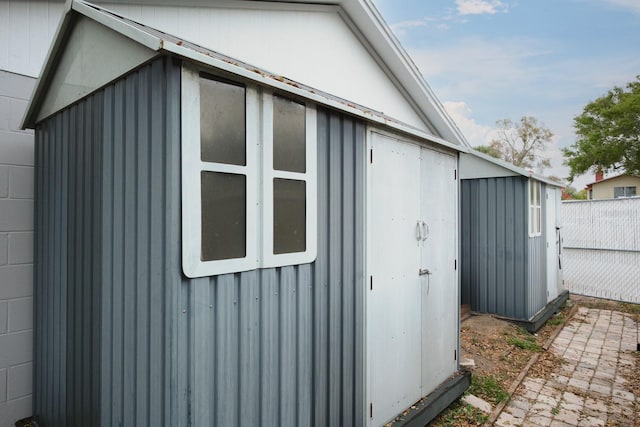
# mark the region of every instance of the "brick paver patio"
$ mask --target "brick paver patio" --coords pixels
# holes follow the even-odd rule
[[[615,311],[580,307],[575,315],[554,340],[550,350],[555,355],[564,359],[564,363],[559,364],[549,379],[526,377],[518,388],[494,425],[499,426],[603,426],[607,425],[640,426],[640,397],[627,390],[625,373],[636,368],[634,355],[638,341],[638,324],[628,315]]]

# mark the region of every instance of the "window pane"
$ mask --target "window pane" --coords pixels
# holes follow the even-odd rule
[[[535,203],[534,189],[534,185],[535,185],[533,181],[529,181],[529,205],[534,205]]]
[[[306,251],[306,184],[304,181],[275,178],[274,181],[274,223],[273,227],[274,241],[274,245],[273,250],[275,254],[302,252]]]
[[[201,148],[201,160],[211,162],[239,165],[246,165],[245,120],[245,87],[205,78],[200,78],[200,126]]]
[[[614,187],[614,198],[618,198],[624,196],[624,187]]]
[[[306,156],[305,105],[292,101],[274,95],[273,116],[273,165],[274,169],[279,170],[304,173],[306,170]]]
[[[626,187],[626,195],[627,197],[631,197],[636,195],[636,187],[634,186],[629,186],[631,187]]]
[[[246,256],[246,176],[242,175],[202,171],[201,176],[202,222],[202,260],[206,261],[236,258],[242,258]]]

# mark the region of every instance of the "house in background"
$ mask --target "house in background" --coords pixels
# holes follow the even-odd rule
[[[470,376],[459,368],[458,161],[467,144],[372,5],[367,0],[230,2],[194,1],[193,7],[110,4],[108,10],[79,0],[69,1],[23,121],[24,127],[35,129],[35,314],[34,416],[45,425],[382,425],[408,409],[405,419],[423,426],[465,391]]]
[[[561,196],[562,186],[524,169],[475,151],[460,154],[461,202],[461,274],[462,304],[468,304],[473,312],[490,313],[507,318],[521,325],[531,332],[537,331],[568,297],[568,292],[563,290],[562,279]]]
[[[605,178],[603,172],[598,172],[595,177],[595,181],[586,186],[589,200],[611,199],[625,197],[633,197],[639,194],[637,190],[640,185],[640,176],[627,174],[623,174]]]

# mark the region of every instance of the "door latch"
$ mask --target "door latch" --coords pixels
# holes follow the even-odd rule
[[[426,269],[419,269],[419,276],[430,275],[432,274],[430,270],[425,268]]]

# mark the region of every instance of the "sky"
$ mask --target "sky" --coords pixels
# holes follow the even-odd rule
[[[372,0],[427,81],[472,146],[488,144],[495,135],[496,121],[508,118],[516,121],[525,116],[534,116],[553,132],[552,145],[543,153],[551,159],[552,167],[543,171],[544,175],[565,178],[570,174],[563,162],[561,149],[575,142],[573,119],[582,112],[585,105],[606,93],[615,86],[624,86],[640,74],[640,0]],[[575,178],[572,185],[578,189],[595,180],[592,173]]]

